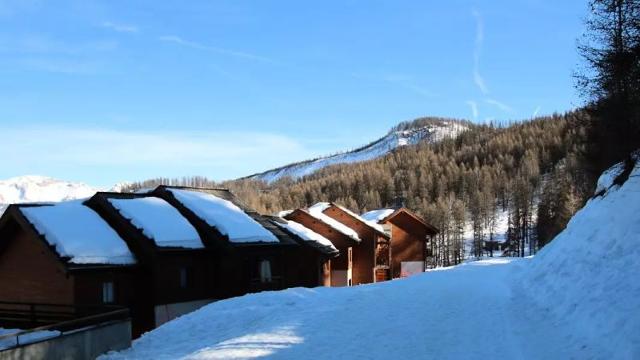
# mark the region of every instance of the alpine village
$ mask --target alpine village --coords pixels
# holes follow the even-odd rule
[[[196,125],[200,109],[182,108],[185,126],[196,130],[172,133],[163,121],[143,123],[147,130],[109,130],[107,125],[73,130],[8,121],[12,104],[27,104],[27,96],[17,88],[11,98],[0,90],[0,103],[11,107],[0,111],[0,133],[7,132],[6,159],[0,170],[10,178],[0,181],[0,360],[29,359],[572,359],[640,359],[640,0],[592,0],[559,5],[549,2],[513,5],[468,4],[473,22],[473,83],[483,98],[464,101],[472,116],[428,116],[389,125],[387,134],[351,150],[308,156],[300,143],[338,143],[337,137],[370,134],[367,121],[325,124],[336,139],[289,139],[277,134],[279,126],[300,129],[311,126],[272,119],[243,123],[231,116],[216,134]],[[313,5],[315,18],[296,5],[185,4],[181,11],[157,4],[137,5],[128,10],[100,1],[76,5],[0,3],[0,19],[7,19],[12,32],[19,31],[25,15],[40,19],[45,28],[53,13],[72,20],[59,35],[77,26],[80,16],[101,18],[121,14],[146,26],[104,20],[70,37],[99,32],[129,39],[80,45],[34,36],[22,44],[0,35],[0,52],[7,56],[7,73],[18,63],[47,75],[19,78],[45,88],[46,76],[84,76],[84,81],[107,81],[100,77],[115,52],[130,51],[128,59],[118,58],[136,86],[154,66],[142,67],[146,57],[178,72],[194,71],[189,78],[197,88],[211,73],[229,81],[198,87],[236,91],[234,81],[253,87],[237,114],[257,114],[272,95],[261,93],[259,81],[274,81],[274,97],[297,71],[321,89],[325,82],[316,62],[347,61],[325,57],[321,45],[296,64],[257,53],[296,48],[294,38],[323,39],[362,51],[363,47],[396,49],[385,36],[423,30],[411,8],[428,12],[430,21],[441,23],[460,4],[360,4],[366,15],[347,4]],[[520,19],[527,36],[551,36],[552,19],[568,19],[573,8],[584,8],[583,18],[572,18],[577,28],[564,24],[557,34],[574,31],[571,51],[580,61],[566,73],[580,104],[561,102],[565,110],[521,116],[515,107],[497,100],[480,73],[481,47],[498,28],[508,38],[508,25],[487,22],[487,18]],[[376,76],[353,71],[335,96],[344,96],[353,82],[393,85],[443,106],[435,113],[446,113],[446,100],[407,75]],[[135,175],[139,180],[98,187],[23,173],[58,167],[80,179],[124,179]],[[215,23],[231,44],[253,44],[257,54],[189,39],[187,29],[198,32]],[[98,53],[105,61],[86,67],[77,62],[45,63],[34,58],[51,52],[63,59]],[[161,81],[145,83],[143,92],[167,91],[176,96],[176,104],[157,102],[151,107],[172,111],[187,88],[162,88]],[[348,42],[358,26],[380,36],[380,44]],[[284,44],[267,37],[279,33],[286,22],[301,29]],[[62,101],[73,86],[61,80],[49,96]],[[533,34],[523,12],[547,14]],[[391,94],[387,104],[369,102],[371,111],[394,115]],[[73,92],[81,114],[95,94]],[[345,100],[328,97],[326,105],[350,115]],[[442,34],[446,49],[456,49],[457,34]],[[191,56],[221,58],[221,65],[203,64]],[[297,99],[273,100],[282,112]],[[486,107],[505,115],[478,119]],[[105,88],[126,104],[113,81]],[[379,20],[388,33],[382,36],[374,25]],[[258,20],[267,14],[283,24]],[[186,168],[206,176],[182,175]],[[36,161],[27,152],[38,148]],[[176,68],[179,61],[195,68]],[[130,120],[116,120],[125,129]],[[34,57],[25,64],[21,54]],[[40,114],[37,107],[24,115]]]

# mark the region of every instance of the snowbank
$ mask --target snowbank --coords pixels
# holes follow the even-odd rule
[[[264,357],[282,359],[496,359],[522,358],[517,348],[508,343],[502,343],[501,337],[509,334],[508,288],[502,280],[508,274],[510,258],[487,264],[479,262],[399,280],[369,285],[339,288],[297,288],[274,292],[264,292],[212,303],[194,312],[167,323],[135,341],[130,349],[106,355],[102,359],[250,359]]]
[[[598,186],[608,190],[604,195],[593,198],[569,222],[566,229],[537,254],[523,275],[523,287],[536,308],[548,314],[560,326],[572,326],[580,337],[586,339],[583,347],[605,342],[612,358],[640,358],[640,163],[637,163],[626,182],[621,186],[610,187],[614,177],[622,171],[622,165],[618,164],[604,173]],[[576,337],[565,341],[578,341]]]
[[[55,337],[59,336],[62,332],[55,330],[42,330],[28,333],[21,335],[17,335],[24,330],[18,329],[8,329],[0,328],[0,336],[11,335],[16,334],[16,336],[8,337],[0,340],[0,351],[6,349],[14,347],[18,343],[22,345],[44,340]]]
[[[253,219],[237,206],[228,200],[222,199],[211,194],[198,191],[168,188],[178,201],[202,219],[208,224],[219,230],[223,235],[227,235],[230,241],[235,243],[252,242],[278,242],[279,240],[270,232]]]
[[[134,226],[143,231],[146,236],[154,240],[157,245],[163,247],[202,248],[204,247],[195,228],[172,206],[163,199],[152,197],[144,198],[121,199],[109,198],[108,201],[126,218],[130,220]]]
[[[27,219],[46,240],[55,247],[59,255],[70,258],[70,263],[81,264],[132,264],[136,262],[134,256],[130,251],[126,244],[112,228],[96,213],[91,209],[83,205],[83,200],[74,200],[51,205],[27,207],[21,207],[20,209]]]

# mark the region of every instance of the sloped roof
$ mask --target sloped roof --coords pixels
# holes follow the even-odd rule
[[[294,221],[275,216],[271,216],[270,218],[274,223],[306,244],[328,255],[337,255],[339,251],[330,240],[299,223]]]
[[[335,207],[339,209],[353,218],[362,224],[370,228],[384,237],[389,237],[384,231],[383,227],[375,222],[367,220],[356,214],[350,210],[342,206],[332,202],[319,202],[308,208],[310,213],[319,212],[323,214],[328,209],[331,207]]]
[[[361,240],[358,234],[355,230],[336,220],[325,214],[324,211],[332,205],[329,203],[322,202],[314,205],[308,208],[306,212],[313,217],[329,226],[335,230],[358,242],[362,241]]]
[[[275,224],[266,216],[260,214],[243,203],[228,189],[216,188],[201,188],[160,185],[157,189],[165,190],[192,213],[210,226],[214,228],[223,235],[227,235],[224,231],[224,224],[220,224],[223,228],[218,227],[216,223],[227,217],[234,218],[233,226],[248,225],[245,229],[232,229],[231,233],[240,236],[235,238],[229,237],[230,242],[237,245],[250,244],[269,244],[298,245],[297,241]],[[176,194],[190,194],[192,198],[198,199],[199,205],[194,207],[194,203],[186,204]],[[212,209],[201,208],[212,205],[225,216],[215,218],[218,214]],[[236,234],[235,230],[239,230]]]
[[[402,207],[397,209],[383,209],[373,210],[366,213],[362,215],[363,217],[374,218],[378,218],[378,223],[383,223],[389,221],[395,217],[399,214],[403,213],[407,215],[415,221],[419,223],[430,230],[431,232],[438,233],[439,229],[427,222],[423,219],[406,208]]]
[[[195,228],[172,206],[164,200],[156,197],[135,197],[133,198],[107,198],[107,201],[124,217],[129,220],[137,228],[143,231],[146,236],[154,241],[157,246],[162,247],[174,247],[194,249],[205,248]]]
[[[136,259],[122,238],[94,211],[83,204],[84,200],[75,200],[52,204],[35,206],[31,205],[20,205],[16,206],[24,217],[43,238],[53,247],[59,256],[74,264],[94,264],[127,265],[136,264]]]
[[[379,222],[386,218],[388,216],[392,214],[395,210],[396,209],[386,208],[384,209],[379,209],[370,211],[362,214],[361,217],[365,219],[365,220]]]

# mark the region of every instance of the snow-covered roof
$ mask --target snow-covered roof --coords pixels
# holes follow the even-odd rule
[[[376,223],[382,220],[392,214],[395,210],[393,209],[376,209],[378,210],[373,210],[365,213],[361,215],[362,218],[368,221],[376,222]]]
[[[342,206],[335,204],[331,204],[339,208],[350,215],[355,218],[378,231],[382,233],[384,233],[384,229],[381,225],[374,221],[370,221]]]
[[[282,218],[281,222],[274,222],[279,226],[293,233],[298,236],[303,240],[317,243],[323,246],[329,247],[333,250],[338,251],[337,249],[330,240],[297,222],[283,219]]]
[[[134,264],[136,260],[124,241],[119,236],[97,213],[83,204],[83,200],[76,200],[58,203],[54,205],[20,207],[21,211],[27,219],[46,240],[49,244],[53,245],[60,256],[69,257],[69,262],[76,264],[112,264],[117,265]]]
[[[290,210],[285,210],[278,212],[276,216],[282,218],[283,218],[288,215],[292,213],[295,210],[288,209]]]
[[[195,228],[172,206],[164,200],[156,197],[147,197],[143,198],[122,199],[110,198],[108,200],[125,218],[129,219],[134,226],[143,231],[144,234],[155,241],[156,245],[163,247],[203,248],[204,246]]]
[[[235,243],[258,242],[279,242],[278,238],[252,218],[241,209],[230,201],[220,198],[209,193],[184,189],[168,188],[166,189],[172,193],[177,200],[203,220],[209,225],[219,230],[223,235],[227,235],[230,241]]]
[[[324,210],[325,210],[332,205],[326,202],[320,202],[308,208],[307,210],[310,215],[328,225],[337,231],[347,236],[356,241],[361,241],[356,231],[351,228],[332,218],[325,214],[324,215]]]

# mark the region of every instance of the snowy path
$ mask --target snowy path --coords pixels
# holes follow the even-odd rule
[[[514,359],[571,358],[578,354],[583,358],[603,358],[591,348],[581,354],[580,349],[563,347],[576,345],[557,341],[568,337],[557,323],[541,316],[531,318],[531,313],[522,312],[524,297],[515,295],[511,274],[529,260],[492,259],[431,272],[403,280],[351,288],[294,289],[251,295],[216,303],[167,324],[135,342],[133,348],[118,354],[110,354],[112,358],[174,359],[178,358],[201,359],[253,358],[265,356],[281,359],[298,359],[310,357],[333,359],[392,359],[396,358],[473,359],[505,358]]]

